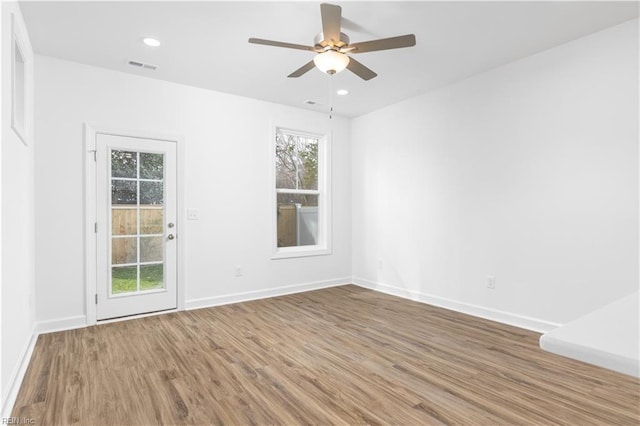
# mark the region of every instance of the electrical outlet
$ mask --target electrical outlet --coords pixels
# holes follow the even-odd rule
[[[239,277],[243,276],[243,271],[241,266],[235,266],[234,269],[234,273],[235,277]]]
[[[487,276],[487,288],[492,290],[495,289],[495,277],[493,276]]]

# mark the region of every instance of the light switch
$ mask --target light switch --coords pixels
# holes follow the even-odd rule
[[[199,220],[199,213],[197,209],[188,209],[187,212],[187,219],[190,220]]]

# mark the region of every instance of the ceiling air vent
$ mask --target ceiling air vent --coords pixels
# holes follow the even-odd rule
[[[156,65],[148,64],[137,61],[130,60],[128,63],[130,65],[138,68],[142,68],[147,69],[154,70],[158,69]]]

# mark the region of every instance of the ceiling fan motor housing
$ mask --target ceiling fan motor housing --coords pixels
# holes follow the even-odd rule
[[[349,45],[350,41],[349,37],[345,33],[340,32],[340,40],[336,41],[332,40],[326,40],[322,31],[314,37],[314,46],[318,49],[323,51],[330,50],[336,50],[340,49]]]

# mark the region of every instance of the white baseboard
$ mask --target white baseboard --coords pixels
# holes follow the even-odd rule
[[[440,307],[462,313],[510,325],[542,333],[545,333],[562,325],[539,319],[467,303],[432,295],[422,293],[402,288],[357,277],[353,277],[353,283],[361,287],[404,298]]]
[[[76,316],[52,320],[36,322],[35,327],[34,334],[40,334],[61,331],[86,327],[87,323],[85,314]]]
[[[187,310],[203,308],[242,302],[285,295],[321,289],[350,284],[352,281],[351,277],[345,277],[336,279],[316,282],[299,284],[254,291],[204,298],[188,300],[185,304],[185,309]]]
[[[10,417],[19,391],[24,377],[30,362],[31,358],[38,336],[38,334],[34,332],[24,348],[23,349],[20,361],[16,366],[12,375],[11,376],[6,394],[2,396],[2,405],[0,413],[0,419],[6,419]]]
[[[185,309],[187,310],[222,305],[290,294],[314,290],[349,284],[351,283],[351,276],[337,279],[279,287],[249,292],[231,294],[206,298],[189,300],[185,302]],[[36,323],[34,333],[39,334],[82,328],[87,326],[86,315],[79,315],[55,320],[41,321]]]

